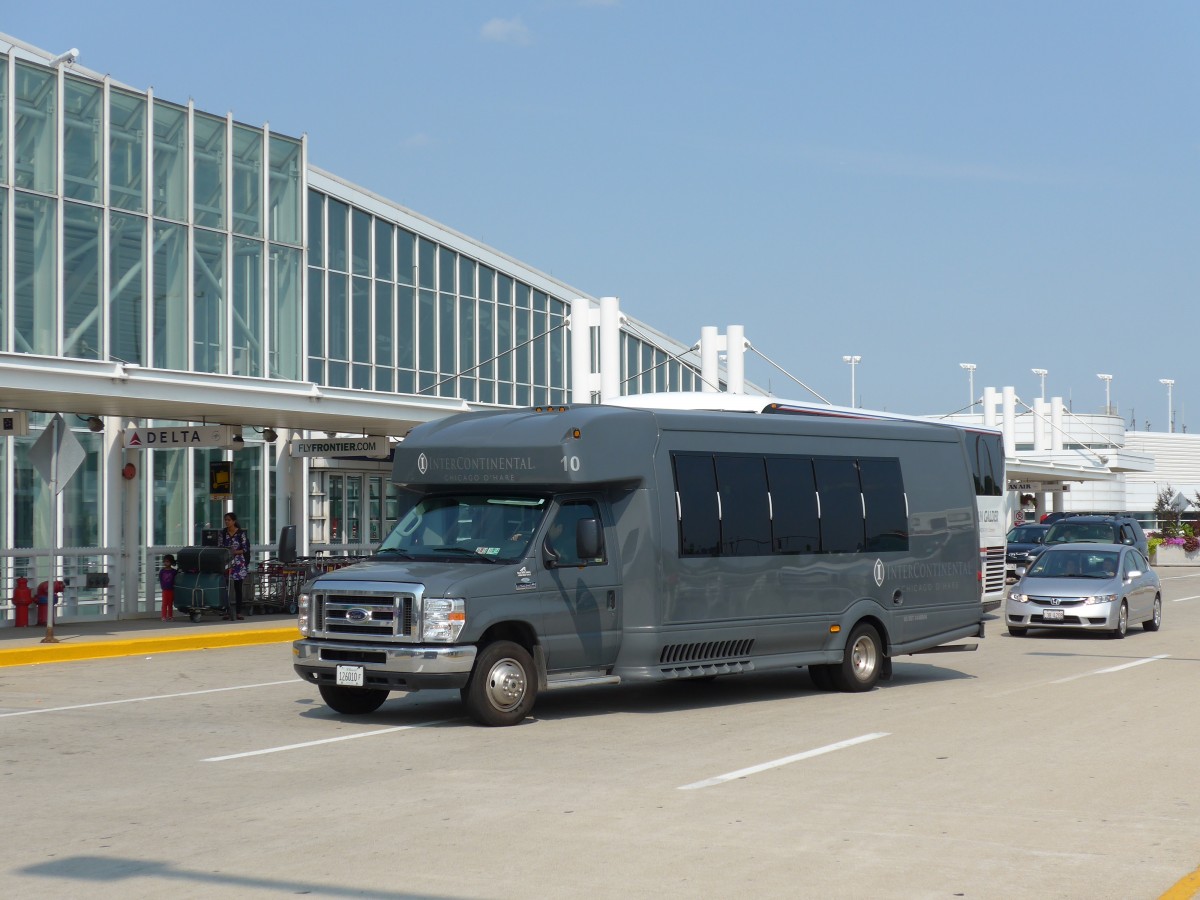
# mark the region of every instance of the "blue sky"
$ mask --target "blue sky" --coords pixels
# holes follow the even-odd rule
[[[701,0],[520,0],[497,2],[106,4],[60,0],[55,4],[11,4],[0,17],[0,31],[56,53],[78,46],[81,64],[163,97],[309,138],[310,162],[495,247],[595,296],[617,295],[625,311],[684,342],[696,341],[703,325],[742,324],[755,349],[835,403],[850,401],[850,370],[841,356],[861,355],[855,380],[861,405],[904,412],[943,413],[966,407],[970,387],[962,362],[975,363],[975,392],[1011,384],[1030,405],[1041,387],[1031,368],[1046,368],[1046,396],[1063,396],[1077,412],[1100,411],[1106,394],[1097,373],[1112,374],[1112,401],[1126,421],[1165,431],[1169,398],[1159,378],[1172,378],[1177,430],[1200,415],[1195,349],[1200,335],[1200,5],[1189,2],[705,2]],[[782,396],[807,398],[803,390],[752,352],[746,375]]]

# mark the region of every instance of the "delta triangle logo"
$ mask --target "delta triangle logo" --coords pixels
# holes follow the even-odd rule
[[[129,441],[129,446],[141,446],[142,442],[140,434],[135,432],[130,436]]]

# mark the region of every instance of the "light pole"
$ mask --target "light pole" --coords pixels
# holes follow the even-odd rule
[[[851,408],[857,405],[855,399],[856,394],[855,379],[855,370],[857,365],[863,358],[859,355],[844,355],[842,358],[843,362],[849,364],[851,369]]]
[[[974,395],[973,379],[976,368],[976,364],[972,363],[959,363],[960,367],[968,372],[969,380],[969,409],[973,410],[975,404]]]
[[[1042,400],[1045,401],[1045,380],[1048,370],[1041,368],[1034,368],[1030,371],[1041,378],[1041,388],[1040,395]]]
[[[1105,415],[1112,415],[1112,410],[1110,402],[1110,391],[1112,378],[1112,374],[1102,374],[1098,373],[1097,377],[1105,383],[1106,400],[1105,407]]]
[[[1172,388],[1175,382],[1174,379],[1162,378],[1159,382],[1167,387],[1168,405],[1168,433],[1174,432],[1172,393]]]

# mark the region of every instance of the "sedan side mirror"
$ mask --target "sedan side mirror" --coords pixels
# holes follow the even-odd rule
[[[1139,570],[1131,570],[1126,573],[1126,581],[1129,581],[1133,579],[1141,576],[1143,572]]]

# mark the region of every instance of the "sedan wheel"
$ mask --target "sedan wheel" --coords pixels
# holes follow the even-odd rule
[[[1112,630],[1111,635],[1114,639],[1123,639],[1126,635],[1128,631],[1128,607],[1126,603],[1122,601],[1118,615],[1116,627]]]
[[[1161,627],[1162,611],[1162,602],[1160,596],[1156,596],[1153,605],[1152,617],[1143,622],[1142,626],[1145,631],[1150,632],[1158,631]]]

